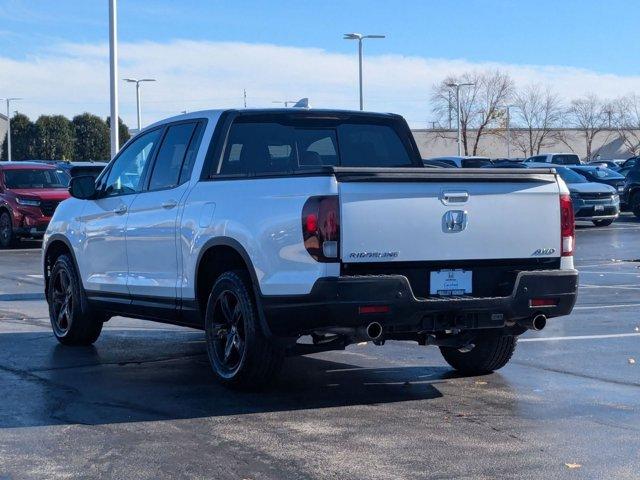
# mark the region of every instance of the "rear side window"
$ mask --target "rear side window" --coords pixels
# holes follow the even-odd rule
[[[149,186],[149,190],[154,190],[173,187],[178,185],[183,164],[189,145],[197,124],[193,123],[183,123],[170,126],[167,130],[157,155],[151,176]]]
[[[219,168],[217,173],[221,175],[250,175],[290,173],[327,166],[370,167],[403,167],[414,166],[411,155],[398,133],[392,125],[342,122],[318,122],[295,124],[285,124],[274,122],[258,122],[240,121],[231,126]]]

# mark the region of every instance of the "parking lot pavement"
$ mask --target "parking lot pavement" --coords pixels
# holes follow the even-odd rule
[[[50,332],[45,301],[30,299],[41,291],[39,251],[0,251],[0,382],[3,398],[0,407],[0,478],[46,478],[71,475],[122,478],[215,478],[220,479],[361,478],[639,478],[640,466],[640,222],[627,215],[609,227],[597,228],[586,225],[579,229],[576,262],[581,272],[579,301],[572,316],[551,320],[543,332],[524,334],[511,363],[496,374],[470,378],[457,377],[446,365],[436,349],[403,342],[389,342],[383,347],[368,345],[288,360],[279,382],[264,393],[231,393],[215,383],[209,371],[202,332],[123,318],[110,320],[94,348],[67,348],[57,345]]]

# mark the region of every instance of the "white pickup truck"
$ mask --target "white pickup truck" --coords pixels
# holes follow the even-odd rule
[[[342,111],[281,109],[206,111],[171,118],[147,127],[127,143],[95,182],[92,177],[74,177],[70,187],[72,198],[60,204],[50,223],[42,246],[45,287],[54,335],[65,345],[93,344],[109,317],[120,315],[205,329],[208,354],[216,376],[227,385],[251,387],[266,383],[276,374],[285,356],[344,348],[353,342],[399,340],[439,346],[447,362],[464,373],[488,372],[504,366],[512,356],[517,337],[528,329],[542,329],[548,318],[570,314],[576,299],[578,275],[573,266],[574,224],[569,190],[552,169],[447,169],[425,167],[406,122],[398,115]]]

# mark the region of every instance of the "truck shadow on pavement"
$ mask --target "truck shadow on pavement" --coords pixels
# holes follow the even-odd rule
[[[4,397],[0,405],[0,428],[73,424],[101,424],[198,418],[376,404],[433,399],[443,396],[433,384],[452,375],[450,369],[439,367],[368,368],[310,357],[289,358],[280,377],[273,386],[259,392],[238,392],[228,390],[215,381],[208,362],[202,333],[194,331],[122,330],[106,330],[94,347],[72,348],[59,345],[49,332],[9,333],[0,334],[0,383]]]

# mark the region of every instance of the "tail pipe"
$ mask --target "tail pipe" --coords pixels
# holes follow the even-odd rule
[[[542,314],[537,314],[532,317],[522,320],[518,322],[519,325],[528,329],[536,331],[540,331],[545,328],[547,320],[546,315]]]
[[[381,324],[377,322],[372,322],[368,324],[365,330],[367,337],[371,340],[381,340],[383,333],[383,329]]]

